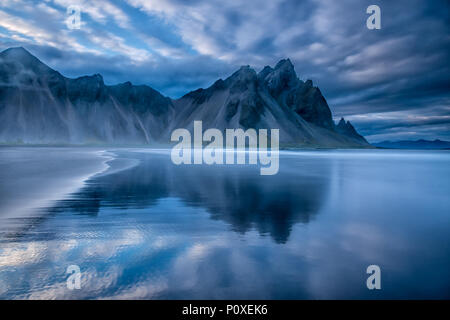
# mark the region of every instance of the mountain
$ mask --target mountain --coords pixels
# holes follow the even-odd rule
[[[102,76],[98,74],[69,79],[47,66],[23,48],[10,48],[0,53],[0,143],[59,143],[88,144],[92,143],[139,144],[169,143],[172,130],[179,128],[192,129],[194,120],[203,120],[203,129],[250,128],[261,129],[280,128],[280,145],[320,147],[370,147],[367,141],[359,135],[349,122],[334,124],[329,106],[318,87],[314,87],[311,80],[304,82],[298,78],[290,59],[282,60],[273,68],[268,66],[258,73],[248,66],[242,67],[228,78],[218,80],[209,88],[195,90],[176,100],[166,97],[150,87],[143,85],[136,86],[128,82],[111,86],[105,85]]]
[[[365,141],[367,142],[363,136],[359,135],[355,128],[353,126],[350,122],[351,121],[345,121],[345,119],[343,118],[341,118],[338,124],[335,128],[336,131],[341,134],[347,136],[354,137],[360,140]]]
[[[434,140],[425,140],[422,139],[414,141],[409,140],[397,141],[383,141],[378,143],[374,143],[371,145],[382,148],[397,149],[450,149],[450,141],[443,141],[438,139]]]
[[[170,100],[148,86],[134,86],[129,83],[120,84],[115,86],[106,86],[101,75],[86,76],[74,79],[69,79],[45,65],[23,48],[11,48],[0,53],[0,141],[6,143],[132,143],[149,143],[159,139],[173,112],[173,106]]]
[[[199,89],[189,93],[179,99],[173,101],[176,110],[176,114],[169,131],[181,127],[192,130],[193,121],[197,119],[203,119],[203,128],[217,128],[221,130],[228,128],[280,128],[280,142],[285,145],[301,146],[340,147],[357,147],[370,146],[365,139],[354,131],[338,132],[332,119],[332,115],[325,99],[318,88],[313,86],[310,80],[304,82],[298,79],[293,66],[289,60],[281,60],[274,68],[266,67],[259,73],[245,65],[225,80],[220,79],[207,89]]]

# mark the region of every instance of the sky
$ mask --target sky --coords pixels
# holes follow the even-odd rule
[[[450,141],[450,2],[446,0],[399,0],[393,1],[365,0],[155,0],[95,1],[79,0],[0,0],[0,50],[22,45],[46,64],[68,77],[75,77],[101,73],[107,85],[130,81],[134,84],[146,84],[173,98],[177,98],[192,90],[208,87],[218,79],[227,77],[242,65],[249,65],[257,71],[284,58],[290,58],[300,79],[312,79],[326,98],[336,120],[344,116],[371,142],[386,140],[441,139]],[[367,6],[377,4],[381,10],[381,29],[367,29]],[[81,14],[80,29],[68,28],[69,6],[79,6]]]

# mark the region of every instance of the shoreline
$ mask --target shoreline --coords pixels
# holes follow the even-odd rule
[[[107,149],[103,148],[33,147],[0,147],[0,231],[8,229],[6,225],[19,223],[17,219],[39,217],[39,209],[49,207],[56,201],[64,199],[84,186],[89,179],[119,172],[133,167],[139,164],[139,159],[118,156],[117,151],[125,150],[130,152],[170,154],[170,149],[152,148],[115,148]],[[310,149],[288,149],[278,151],[285,155],[296,155],[300,154],[304,156],[313,155],[327,156],[331,154],[343,157],[355,157],[346,153],[355,149],[334,149],[330,150]],[[422,157],[439,150],[425,150],[370,149],[366,152],[378,150],[392,153],[398,157],[401,153],[420,151]],[[358,157],[365,157],[364,153]]]
[[[39,209],[51,206],[56,201],[66,198],[85,184],[87,180],[99,174],[105,174],[111,166],[107,163],[114,160],[113,153],[109,153],[104,149],[93,150],[89,148],[80,149],[74,148],[50,147],[44,147],[40,149],[17,147],[0,148],[0,218],[2,231],[9,232],[22,224],[22,219],[31,218],[40,216]]]

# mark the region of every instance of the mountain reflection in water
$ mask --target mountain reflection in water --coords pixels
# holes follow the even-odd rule
[[[118,149],[111,170],[90,178],[80,190],[67,196],[48,208],[42,208],[33,217],[10,219],[17,228],[11,229],[0,221],[0,298],[117,299],[296,299],[349,298],[362,299],[449,298],[450,276],[450,223],[448,191],[450,187],[450,153],[443,151],[336,150],[280,152],[280,172],[275,176],[261,176],[257,165],[172,165],[168,151],[137,149]],[[367,290],[367,267],[373,263],[381,267],[381,290]],[[78,265],[82,273],[80,290],[68,290],[66,283],[68,276],[66,269],[72,265]],[[8,156],[9,149],[5,149],[0,158],[11,163],[11,171],[22,172]],[[44,159],[49,150],[34,147],[32,154],[41,153]],[[123,164],[129,160],[139,164],[124,169]],[[20,150],[15,150],[15,159],[20,158]]]
[[[56,212],[68,209],[81,214],[97,215],[101,207],[115,207],[123,210],[148,208],[154,205],[162,198],[178,198],[188,206],[203,208],[209,212],[212,219],[221,220],[229,224],[234,231],[244,233],[254,228],[261,234],[268,234],[278,243],[285,243],[288,239],[293,223],[308,223],[317,212],[328,189],[327,172],[321,171],[319,175],[312,172],[296,172],[293,180],[291,170],[282,170],[275,176],[261,176],[257,166],[228,165],[174,165],[166,154],[146,153],[134,153],[141,161],[136,167],[113,174],[100,176],[90,181],[86,187],[74,195],[73,200],[62,201],[50,211]],[[329,166],[324,166],[325,171],[329,171]]]

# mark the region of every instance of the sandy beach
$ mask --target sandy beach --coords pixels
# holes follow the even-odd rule
[[[53,201],[61,199],[80,188],[86,180],[96,174],[103,172],[109,168],[107,162],[113,159],[111,154],[102,149],[85,148],[25,147],[1,147],[0,152],[0,224],[2,228],[10,227],[19,218],[32,217],[37,214],[37,209],[51,205]]]

